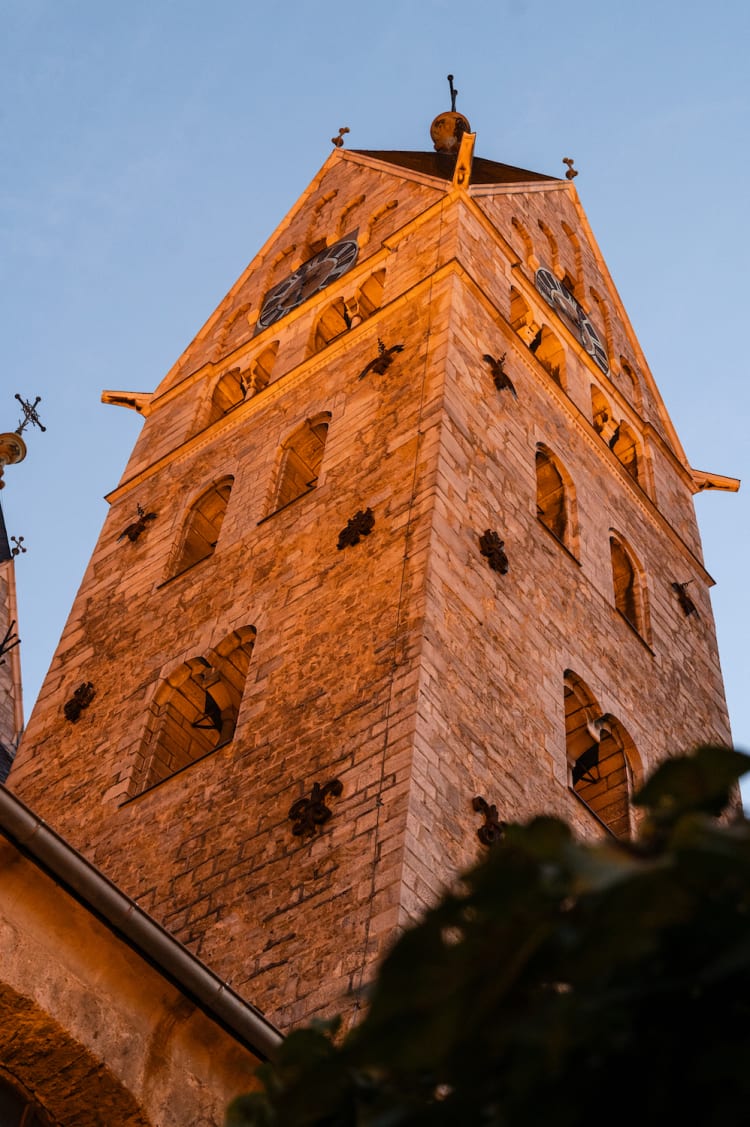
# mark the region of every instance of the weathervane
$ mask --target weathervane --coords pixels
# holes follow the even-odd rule
[[[21,405],[23,411],[24,417],[15,431],[16,435],[21,435],[28,424],[36,425],[42,432],[46,432],[46,427],[42,424],[36,409],[38,404],[41,402],[41,397],[37,396],[33,404],[23,399],[17,392],[15,397]]]
[[[332,144],[337,148],[341,148],[344,144],[344,135],[349,133],[350,131],[349,127],[340,127],[337,136],[331,139]]]

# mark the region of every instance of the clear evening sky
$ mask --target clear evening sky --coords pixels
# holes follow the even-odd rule
[[[735,742],[750,750],[747,568],[750,474],[747,312],[750,6],[746,0],[554,3],[549,0],[385,0],[380,3],[208,0],[5,0],[0,21],[0,275],[3,319],[0,430],[13,430],[20,420],[14,394],[43,397],[39,408],[47,432],[27,431],[29,457],[6,471],[2,502],[10,535],[23,535],[28,552],[16,560],[26,715],[34,701],[106,512],[103,495],[117,484],[141,424],[137,414],[99,403],[102,388],[152,391],[328,156],[340,125],[351,148],[430,149],[429,122],[450,104],[446,74],[454,73],[459,109],[469,117],[481,156],[561,177],[569,155],[580,172],[576,187],[689,459],[696,468],[747,479],[739,495],[713,493],[696,498],[707,568],[717,581],[712,594]]]

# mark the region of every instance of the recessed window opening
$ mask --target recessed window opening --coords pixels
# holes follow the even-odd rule
[[[209,487],[192,506],[185,522],[181,545],[172,574],[177,575],[211,555],[215,549],[226,510],[234,478],[227,476]]]
[[[592,417],[594,429],[608,442],[615,429],[610,406],[602,393],[595,385],[591,385]]]
[[[312,352],[319,351],[368,318],[381,306],[385,279],[385,270],[381,269],[373,273],[363,284],[352,298],[338,297],[323,310],[314,327],[312,338]]]
[[[529,347],[550,377],[561,387],[565,387],[565,353],[562,345],[556,336],[547,326],[543,326],[530,344]]]
[[[552,457],[544,450],[538,448],[536,456],[537,504],[537,515],[540,522],[562,542],[566,543],[568,528],[568,518],[565,486],[563,478]]]
[[[625,748],[631,748],[631,757],[636,758],[632,743],[618,721],[610,715],[603,715],[595,699],[583,681],[570,671],[565,674],[564,691],[566,750],[571,788],[596,817],[615,836],[621,839],[629,839],[631,828],[630,796],[632,789],[631,768]]]
[[[640,569],[632,554],[616,536],[610,536],[611,560],[615,606],[620,613],[639,634],[642,638],[647,639],[647,621],[645,601],[645,589]]]
[[[251,373],[249,390],[253,395],[266,387],[269,382],[279,349],[279,340],[270,343],[259,355],[251,365]]]
[[[628,425],[623,420],[617,427],[610,444],[615,455],[626,470],[635,481],[641,483],[641,460],[638,442],[634,433]]]
[[[213,392],[208,420],[208,425],[212,424],[243,402],[245,397],[245,385],[239,367],[236,367],[224,374],[217,384]]]
[[[244,627],[230,635],[206,655],[189,659],[167,677],[154,698],[141,754],[141,771],[133,793],[140,793],[232,741],[234,734],[256,631],[251,627]]]
[[[314,333],[313,346],[313,351],[318,351],[325,347],[350,329],[352,325],[352,317],[342,297],[339,297],[324,310],[317,322]]]
[[[290,436],[282,446],[278,475],[278,481],[272,511],[278,510],[315,487],[320,473],[331,414],[327,413],[313,420],[308,420]]]

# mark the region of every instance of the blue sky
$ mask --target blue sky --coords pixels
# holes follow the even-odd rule
[[[579,195],[693,466],[747,480],[739,495],[715,494],[697,498],[707,568],[717,581],[713,598],[735,741],[750,750],[747,568],[750,484],[750,399],[744,338],[750,234],[747,205],[750,5],[723,0],[713,3],[635,0],[615,7],[591,2],[391,0],[371,5],[182,0],[133,0],[127,7],[102,0],[5,0],[0,41],[0,265],[4,354],[0,378],[0,429],[14,429],[19,419],[14,395],[39,396],[47,433],[29,432],[27,461],[7,471],[2,501],[9,533],[24,536],[28,551],[17,563],[26,711],[30,710],[104,518],[103,494],[116,485],[141,424],[136,414],[99,404],[102,388],[152,390],[326,159],[339,126],[348,125],[350,148],[429,149],[429,121],[448,105],[447,73],[454,73],[461,108],[476,131],[478,155],[561,176],[563,155],[575,157]]]

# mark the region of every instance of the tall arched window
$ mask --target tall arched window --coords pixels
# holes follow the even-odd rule
[[[277,340],[270,343],[258,356],[251,365],[251,373],[249,383],[249,393],[254,394],[266,387],[270,379],[278,352],[280,342]]]
[[[520,293],[515,287],[511,286],[510,291],[510,325],[528,347],[531,343],[537,330],[534,326],[530,308]]]
[[[569,505],[565,481],[556,459],[546,448],[539,446],[536,453],[537,515],[541,523],[566,546],[570,547],[570,522]]]
[[[209,556],[214,552],[230,495],[234,477],[227,476],[214,483],[193,503],[185,521],[180,545],[172,574],[177,575]]]
[[[635,434],[625,421],[620,421],[610,441],[610,446],[613,452],[625,469],[636,482],[643,484],[643,472],[642,457],[637,439]]]
[[[324,309],[317,321],[313,333],[312,351],[317,352],[348,331],[352,324],[352,316],[343,298],[339,297]]]
[[[368,278],[359,289],[357,296],[357,312],[361,320],[367,319],[381,306],[385,279],[385,269],[380,269]]]
[[[620,613],[643,638],[647,640],[647,622],[645,589],[640,568],[632,553],[618,536],[612,535],[610,539],[611,560],[615,606]]]
[[[320,472],[331,414],[324,413],[315,418],[307,421],[290,435],[281,447],[276,487],[271,511],[276,511],[314,488]]]
[[[550,377],[561,387],[565,388],[565,353],[562,345],[556,336],[547,326],[542,326],[528,346]]]
[[[156,693],[151,708],[132,793],[140,793],[230,742],[233,738],[255,637],[254,627],[243,627],[229,635],[216,647],[205,655],[191,658],[169,674]]]
[[[223,375],[218,382],[213,392],[207,425],[211,424],[221,418],[244,400],[245,394],[245,388],[239,367],[235,367]]]
[[[612,416],[612,412],[609,404],[599,388],[591,384],[592,420],[594,428],[603,439],[608,442],[615,428]]]
[[[631,797],[633,767],[637,758],[632,742],[620,723],[610,715],[603,715],[593,695],[583,681],[569,670],[564,677],[564,692],[566,751],[571,789],[605,827],[619,839],[628,839],[631,831]]]

